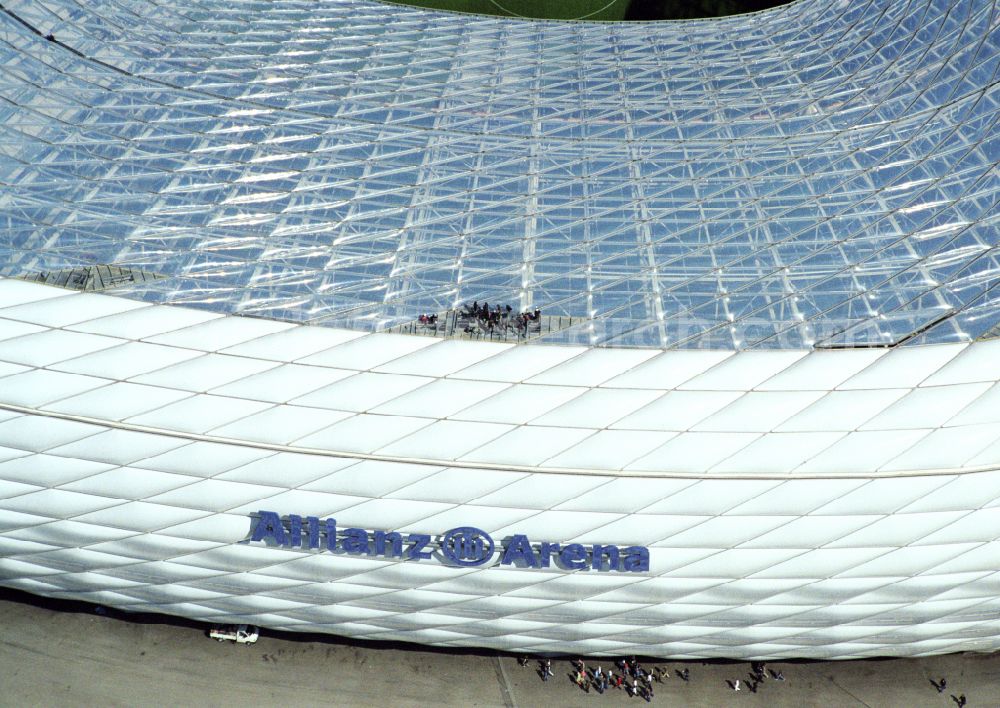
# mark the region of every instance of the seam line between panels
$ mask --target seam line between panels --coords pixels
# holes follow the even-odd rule
[[[995,464],[966,468],[948,468],[884,472],[880,471],[812,474],[776,474],[730,473],[706,474],[675,472],[641,472],[579,468],[544,468],[526,465],[419,458],[371,453],[348,452],[253,441],[131,424],[85,416],[46,411],[0,402],[0,409],[20,414],[77,422],[106,428],[187,440],[194,442],[204,442],[280,452],[346,459],[366,460],[475,470],[475,469],[518,472],[537,474],[595,476],[604,477],[658,479],[716,479],[723,480],[744,479],[789,481],[803,479],[868,479],[968,474],[996,471]]]

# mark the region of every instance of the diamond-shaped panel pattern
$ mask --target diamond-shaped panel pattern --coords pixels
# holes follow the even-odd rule
[[[207,621],[255,621],[279,628],[528,651],[635,652],[683,656],[855,656],[959,650],[969,636],[996,641],[1000,628],[985,607],[995,597],[1000,524],[1000,472],[974,465],[979,450],[1000,445],[1000,422],[987,417],[998,383],[984,374],[958,371],[956,361],[992,368],[990,359],[974,355],[981,344],[936,351],[930,359],[948,375],[878,376],[840,390],[791,386],[807,371],[838,371],[816,379],[831,387],[863,378],[866,364],[890,372],[897,355],[907,367],[913,350],[891,350],[878,356],[832,353],[749,355],[683,354],[682,371],[667,388],[643,389],[627,371],[653,373],[658,357],[606,349],[596,359],[576,351],[545,360],[545,376],[527,364],[530,382],[465,375],[537,348],[484,348],[426,374],[408,364],[379,373],[356,355],[365,337],[341,337],[331,329],[324,355],[339,365],[282,364],[245,342],[223,354],[190,355],[190,338],[157,344],[139,384],[117,380],[112,366],[69,374],[95,353],[68,345],[68,358],[48,368],[14,363],[0,388],[0,577],[5,585],[36,592],[180,614]],[[468,569],[244,545],[250,514],[262,508],[337,519],[342,524],[431,534],[473,522],[498,538],[521,532],[539,540],[648,545],[652,549],[649,574],[619,575],[498,567]],[[35,317],[25,287],[47,304],[48,287],[19,284],[18,306],[0,311],[0,318]],[[259,334],[275,352],[312,340],[293,327]],[[81,328],[102,330],[102,321],[162,309],[105,306]],[[400,363],[451,344],[420,341],[416,350],[404,343],[386,350]],[[185,385],[183,365],[213,360]],[[155,316],[168,329],[186,318]],[[339,396],[332,387],[357,380]]]

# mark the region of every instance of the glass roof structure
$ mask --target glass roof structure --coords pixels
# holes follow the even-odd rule
[[[379,331],[476,300],[574,317],[574,326],[543,335],[539,342],[605,346],[720,349],[861,347],[963,342],[994,335],[1000,321],[1000,208],[1000,8],[992,0],[805,0],[761,13],[705,21],[613,24],[512,20],[435,12],[362,0],[5,0],[0,15],[0,276],[22,276],[100,264],[161,275],[130,287],[129,297],[284,320]]]

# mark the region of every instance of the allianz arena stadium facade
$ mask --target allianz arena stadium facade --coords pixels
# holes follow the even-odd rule
[[[1000,650],[1000,129],[1000,5],[990,0],[803,0],[762,13],[696,22],[601,23],[512,20],[429,11],[366,0],[3,0],[0,29],[0,586],[131,610],[360,638],[538,653],[748,658],[835,658]],[[465,311],[470,302],[503,306],[494,325]]]

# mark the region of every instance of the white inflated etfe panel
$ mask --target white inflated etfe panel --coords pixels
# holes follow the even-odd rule
[[[590,390],[582,387],[544,386],[520,384],[508,388],[478,403],[456,413],[452,417],[457,419],[518,424],[524,424]]]
[[[435,422],[411,435],[396,441],[379,450],[380,453],[394,456],[438,460],[454,460],[509,432],[514,426],[489,423],[443,420]]]
[[[60,545],[66,545],[72,543],[79,545],[105,542],[136,535],[133,532],[70,520],[60,519],[38,527],[21,529],[15,532],[11,532],[7,535],[16,539],[35,540],[43,540]]]
[[[47,404],[38,406],[46,410],[112,421],[120,420],[163,407],[191,396],[189,392],[175,389],[122,382],[116,382]]]
[[[742,546],[750,548],[794,548],[807,549],[820,547],[870,524],[878,517],[864,516],[802,516],[800,517],[779,517],[786,521],[771,531],[744,542]]]
[[[522,426],[491,442],[465,455],[461,459],[474,462],[521,465],[537,465],[565,450],[592,434],[593,430],[539,426]]]
[[[312,432],[325,428],[351,416],[350,412],[325,410],[289,405],[270,408],[211,430],[210,435],[228,438],[278,444],[288,444]]]
[[[372,409],[372,412],[390,415],[408,415],[441,418],[447,418],[486,399],[491,399],[510,386],[506,383],[483,381],[472,381],[453,379],[437,379],[413,391],[391,399]]]
[[[786,481],[770,480],[770,486],[766,491],[752,498],[747,498],[728,512],[739,515],[770,514],[791,515],[810,513],[816,509],[864,485],[867,480],[861,479],[810,479],[806,480],[793,479]]]
[[[0,463],[0,471],[3,479],[40,486],[55,486],[80,479],[109,470],[113,465],[53,455],[37,454],[13,459]]]
[[[280,490],[275,489],[265,497],[252,500],[240,506],[234,506],[228,510],[241,521],[239,538],[244,538],[250,525],[249,516],[262,509],[293,509],[304,515],[315,515],[319,517],[328,517],[338,515],[342,510],[355,507],[367,500],[361,497],[326,493],[321,491],[302,489]]]
[[[994,541],[987,543],[966,545],[966,551],[952,560],[942,563],[935,568],[936,572],[942,573],[989,572],[995,573],[996,564],[995,559],[1000,549],[1000,541]],[[995,596],[990,599],[995,600]]]
[[[885,472],[920,470],[945,469],[966,465],[996,441],[1000,435],[1000,424],[972,425],[934,430],[929,435],[882,467]]]
[[[283,364],[212,389],[211,393],[226,396],[282,403],[295,399],[356,374],[350,370],[292,364]]]
[[[740,545],[769,532],[791,521],[794,517],[776,515],[768,516],[744,516],[731,515],[710,518],[684,531],[671,535],[667,542],[671,547],[712,548],[724,548]]]
[[[57,419],[48,419],[38,416],[22,416],[0,422],[0,445],[35,452],[41,452],[100,433],[104,430],[99,426],[74,421]]]
[[[705,578],[740,578],[759,573],[802,554],[801,550],[793,549],[725,549],[708,558],[690,563],[667,573],[666,576]]]
[[[174,473],[167,473],[124,467],[120,467],[64,484],[62,488],[77,492],[107,496],[116,496],[121,499],[139,500],[185,486],[197,481],[198,477],[191,477]]]
[[[524,478],[524,473],[482,469],[474,470],[449,468],[438,471],[430,469],[430,476],[420,478],[411,483],[388,494],[389,497],[425,501],[438,501],[458,504],[467,503],[474,499],[481,497]]]
[[[434,381],[427,377],[364,372],[346,378],[293,400],[295,404],[307,406],[320,407],[359,412],[369,411],[388,401],[393,400]]]
[[[208,511],[225,511],[256,502],[266,503],[267,498],[278,493],[275,488],[216,479],[196,479],[190,484],[170,490],[147,498],[150,502],[167,506]],[[183,521],[191,520],[201,515],[193,515]],[[180,520],[172,520],[171,524],[180,522]],[[157,528],[169,526],[165,523]]]
[[[130,464],[181,447],[192,444],[186,440],[164,436],[121,430],[107,430],[75,442],[71,442],[52,449],[50,453],[70,459],[88,460],[118,465]]]
[[[861,473],[868,472],[872,466],[879,468],[916,443],[931,431],[926,429],[909,430],[869,431],[850,433],[833,445],[800,466],[797,470],[807,473],[844,473],[848,472]]]
[[[423,519],[451,508],[453,505],[439,502],[387,499],[380,499],[364,502],[338,512],[338,521],[343,526],[354,525],[364,528],[374,528],[391,529],[419,523]]]
[[[844,573],[855,567],[884,555],[888,549],[883,547],[869,548],[835,549],[829,548],[812,549],[807,553],[800,550],[798,555],[757,572],[757,578],[806,578],[819,580]],[[885,585],[887,580],[883,579],[877,585]]]
[[[726,359],[699,375],[678,386],[686,390],[705,390],[748,391],[766,381],[779,372],[787,368],[806,355],[806,351],[781,351],[751,352],[744,351]]]
[[[398,416],[383,416],[367,414],[358,414],[341,422],[295,441],[296,445],[302,447],[361,453],[371,453],[432,423],[432,419]]]
[[[254,338],[221,350],[222,353],[284,362],[292,362],[332,348],[365,335],[361,332],[324,327],[298,326],[261,337]]]
[[[1000,379],[1000,338],[976,342],[974,346],[966,347],[962,352],[932,374],[928,378],[922,385],[935,386],[979,382],[995,382]]]
[[[963,552],[972,548],[972,544],[950,544],[935,546],[927,545],[899,548],[894,548],[878,558],[842,572],[843,577],[867,577],[872,575],[905,577],[913,575],[928,568],[932,568],[961,556]]]
[[[553,507],[599,486],[609,480],[599,477],[566,476],[560,478],[555,486],[548,480],[535,475],[517,481],[488,495],[475,500],[475,504],[525,508],[545,509]]]
[[[620,519],[622,515],[611,513],[579,512],[568,512],[545,510],[508,526],[495,529],[496,537],[501,538],[516,533],[522,533],[530,538],[547,539],[564,542],[577,537],[591,529],[600,527]]]
[[[142,339],[185,328],[204,322],[221,318],[221,314],[200,310],[172,306],[154,305],[149,307],[94,319],[69,326],[70,330],[135,340]]]
[[[330,348],[299,360],[300,363],[364,371],[378,367],[424,348],[440,344],[442,340],[426,337],[383,334],[371,334]]]
[[[963,351],[967,344],[943,344],[919,347],[905,347],[893,349],[886,355],[842,384],[837,388],[846,389],[911,388],[919,385]]]
[[[204,477],[212,477],[271,454],[267,451],[245,446],[236,446],[207,442],[190,442],[159,454],[149,456],[134,463],[134,467]]]
[[[733,391],[669,391],[646,406],[623,418],[609,427],[616,429],[657,430],[680,431],[689,429],[743,395],[742,393]]]
[[[18,321],[0,318],[0,341],[6,340],[30,334],[48,331],[47,328]]]
[[[275,486],[281,488],[295,488],[310,482],[327,476],[345,467],[359,464],[356,459],[288,453],[274,453],[244,464],[218,475],[220,479]]]
[[[846,434],[841,432],[785,432],[781,433],[767,433],[733,455],[711,468],[711,473],[744,474],[788,474],[805,462],[840,440]]]
[[[543,463],[542,467],[553,467],[607,470],[618,470],[662,445],[676,434],[667,432],[600,430],[595,434],[573,447]]]
[[[524,381],[555,366],[572,359],[588,350],[582,347],[541,346],[513,347],[502,353],[461,370],[452,374],[453,378],[506,382],[510,383]]]
[[[718,412],[692,427],[696,431],[719,432],[765,432],[775,429],[782,423],[820,398],[824,392],[814,391],[781,391],[763,392],[751,391]]]
[[[216,351],[294,327],[291,323],[255,318],[230,316],[182,328],[165,334],[148,337],[150,342],[206,351]]]
[[[67,372],[93,375],[118,380],[124,380],[205,355],[201,351],[156,345],[142,342],[128,342],[123,344],[51,365],[51,368]]]
[[[574,386],[598,386],[612,378],[630,370],[656,355],[656,350],[600,349],[590,349],[576,357],[555,366],[532,377],[528,383]]]
[[[116,338],[58,330],[48,331],[0,341],[0,360],[32,366],[40,367],[63,361],[122,344],[122,340]]]
[[[916,500],[931,494],[948,482],[946,478],[931,475],[908,478],[904,486],[894,479],[890,478],[866,480],[863,485],[830,501],[821,507],[817,508],[812,512],[819,515],[872,514],[892,514]]]
[[[210,353],[133,378],[136,383],[146,384],[196,392],[204,392],[237,380],[245,378],[277,366],[276,362]]]
[[[887,353],[888,349],[846,349],[833,351],[817,350],[800,359],[787,368],[760,384],[757,389],[767,391],[792,391],[813,390],[830,391],[872,364]]]
[[[627,470],[654,472],[674,472],[701,473],[747,446],[761,436],[759,433],[750,433],[728,432],[724,433],[708,432],[695,433],[687,432],[676,436],[662,446],[636,461],[626,466]]]
[[[379,366],[377,370],[382,372],[404,374],[414,374],[426,376],[444,377],[466,369],[480,362],[501,354],[514,345],[485,342],[448,340],[440,343],[436,346],[419,350]]]
[[[219,396],[199,394],[147,413],[128,418],[128,422],[137,425],[196,433],[203,433],[225,424],[248,416],[270,407],[270,403]]]
[[[77,520],[82,522],[146,533],[204,516],[203,512],[193,508],[183,508],[185,504],[172,504],[166,505],[154,502],[134,501],[99,510],[78,516]]]
[[[736,484],[728,480],[699,480],[659,500],[650,499],[648,505],[641,509],[641,514],[719,515],[726,512],[749,500],[768,493],[782,483],[775,480],[747,480]]]
[[[429,532],[467,525],[470,519],[474,519],[477,527],[492,533],[511,524],[516,524],[537,514],[539,510],[514,507],[491,506],[472,504],[463,504],[451,508],[407,526],[399,526],[398,531],[415,532]],[[526,581],[526,583],[538,581],[536,579]]]
[[[55,298],[61,298],[74,295],[69,291],[45,285],[7,278],[0,278],[0,308],[10,308],[26,303],[38,302]]]
[[[0,500],[0,509],[39,515],[51,515],[54,510],[58,509],[60,516],[74,516],[122,504],[121,500],[114,497],[108,497],[79,493],[56,489],[45,489],[9,499]]]
[[[110,383],[107,379],[38,369],[33,369],[4,377],[0,384],[1,402],[11,404],[37,408],[49,403],[71,397],[80,393],[102,387]]]
[[[927,537],[960,517],[963,512],[932,512],[927,513],[895,514],[877,519],[870,524],[854,532],[830,542],[828,548],[843,548],[885,545],[902,546],[913,544]]]
[[[957,426],[972,425],[984,423],[995,423],[1000,422],[1000,383],[994,383],[991,387],[947,422],[948,426]]]
[[[622,418],[642,408],[660,396],[662,392],[630,389],[592,389],[554,409],[532,420],[532,424],[566,427],[605,428]]]
[[[881,413],[860,427],[861,430],[881,430],[937,427],[943,425],[960,411],[970,404],[991,386],[987,383],[973,383],[921,388],[912,391]]]
[[[724,351],[678,350],[664,352],[607,381],[603,385],[609,387],[664,390],[673,389],[733,355],[733,352]]]
[[[565,510],[600,511],[613,511],[623,513],[635,512],[648,506],[653,502],[663,499],[685,488],[697,484],[695,480],[686,479],[652,478],[617,478],[562,504],[559,508]],[[638,517],[641,522],[645,523],[645,517]]]
[[[701,523],[710,517],[694,515],[655,515],[629,514],[597,527],[592,531],[581,535],[578,540],[582,543],[607,543],[612,542],[651,545],[663,545],[673,548],[672,539],[675,535]],[[568,509],[569,503],[560,506],[557,510]],[[647,578],[639,578],[640,582],[648,582]],[[597,490],[587,493],[592,494]]]
[[[148,303],[94,293],[72,293],[70,297],[61,297],[32,302],[0,310],[0,317],[8,318],[56,328],[150,306]]]
[[[908,393],[908,389],[886,389],[878,390],[836,391],[828,393],[817,401],[786,421],[776,428],[779,432],[794,432],[850,431],[856,429],[885,410]]]
[[[937,475],[944,483],[935,490],[934,496],[916,500],[901,509],[902,512],[919,512],[941,510],[966,510],[990,506],[992,501],[1000,498],[1000,477],[990,472],[984,473],[968,473],[956,475]]]
[[[302,486],[306,490],[316,490],[335,494],[380,497],[438,473],[442,469],[436,466],[388,462],[373,460],[351,461],[351,464]]]
[[[953,521],[920,539],[919,544],[974,543],[978,541],[996,541],[1000,536],[1000,508],[987,508],[970,512],[962,511],[949,512],[955,517]],[[950,585],[954,586],[953,581]]]
[[[997,441],[986,448],[978,454],[968,460],[966,464],[971,467],[994,466],[1000,465],[1000,441]]]

